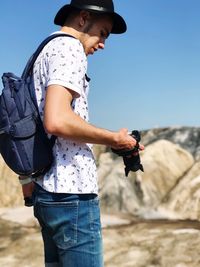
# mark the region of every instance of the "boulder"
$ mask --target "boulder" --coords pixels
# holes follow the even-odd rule
[[[18,177],[15,173],[10,170],[4,162],[1,156],[0,157],[0,207],[16,206],[23,205],[23,200],[21,188],[21,185],[19,184]]]
[[[124,170],[124,165],[121,157],[114,159],[108,152],[101,154],[99,161],[98,175],[99,175],[100,192],[101,204],[103,212],[124,212],[143,217],[147,213],[156,209],[174,188],[178,182],[192,166],[194,162],[193,156],[188,152],[180,147],[166,140],[159,140],[146,147],[145,151],[141,153],[141,158],[144,168],[144,173],[140,171],[136,173],[131,172],[127,178],[125,177]]]
[[[179,182],[173,189],[169,194],[166,199],[165,202],[160,205],[159,209],[164,209],[169,212],[173,212],[176,216],[176,217],[181,219],[200,220],[200,162],[196,162],[193,166]]]

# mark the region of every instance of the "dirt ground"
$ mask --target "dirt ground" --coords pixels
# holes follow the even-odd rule
[[[193,221],[167,221],[161,220],[145,221],[123,218],[119,218],[115,216],[111,217],[107,215],[102,217],[104,227],[103,230],[105,267],[200,267],[200,223]],[[0,219],[0,267],[43,267],[43,249],[42,242],[38,226],[31,224],[22,225],[22,223]]]

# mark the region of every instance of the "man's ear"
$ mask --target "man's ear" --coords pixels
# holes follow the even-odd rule
[[[90,12],[83,10],[81,10],[80,13],[79,22],[79,26],[82,26],[80,27],[84,26],[85,22],[91,18]]]

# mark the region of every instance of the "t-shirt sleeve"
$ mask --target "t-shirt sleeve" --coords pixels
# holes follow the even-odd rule
[[[48,77],[47,86],[55,84],[60,85],[69,89],[75,92],[77,97],[81,95],[81,93],[83,82],[83,77],[85,76],[84,69],[81,62],[83,62],[83,52],[77,40],[71,38],[61,37],[62,38],[57,38],[53,40],[51,47],[50,47],[48,56],[49,58],[49,70]]]

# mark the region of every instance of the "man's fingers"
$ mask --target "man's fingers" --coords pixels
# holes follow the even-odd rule
[[[144,145],[139,144],[139,150],[144,150]]]

